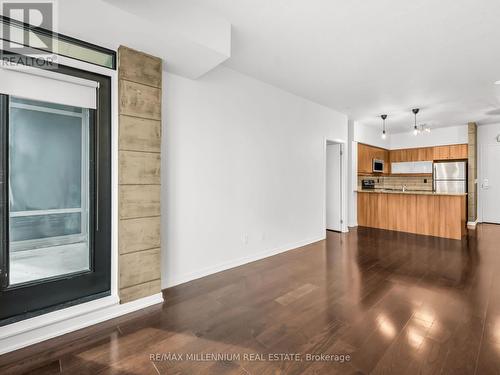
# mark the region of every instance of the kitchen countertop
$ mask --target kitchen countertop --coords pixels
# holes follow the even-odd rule
[[[439,193],[431,191],[425,191],[419,190],[421,191],[413,190],[406,190],[404,193],[402,190],[380,189],[373,189],[359,190],[358,188],[357,192],[362,193],[374,193],[397,194],[419,195],[450,196],[465,196],[468,194],[466,193]]]

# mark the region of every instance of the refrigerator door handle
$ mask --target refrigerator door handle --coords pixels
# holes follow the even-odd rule
[[[436,189],[436,165],[434,162],[433,167],[433,190],[435,193]]]

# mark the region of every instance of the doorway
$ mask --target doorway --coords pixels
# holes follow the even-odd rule
[[[343,198],[342,189],[342,182],[343,144],[332,141],[327,141],[326,144],[326,206],[326,230],[341,232],[343,229],[343,209],[342,202]]]
[[[482,177],[481,181],[482,199],[482,210],[483,222],[498,224],[500,224],[500,199],[497,198],[500,196],[500,172],[497,167],[500,163],[500,144],[486,144],[482,150]]]

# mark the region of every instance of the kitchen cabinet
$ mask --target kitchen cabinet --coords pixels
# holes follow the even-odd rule
[[[458,145],[439,146],[435,147],[434,156],[434,160],[462,160],[468,158],[468,144],[456,144]]]
[[[370,152],[369,146],[364,145],[362,144],[358,144],[358,173],[371,173],[372,169],[371,165],[371,161],[369,160]]]
[[[359,143],[358,146],[358,174],[373,174],[372,165],[373,159],[377,159],[384,160],[384,174],[391,174],[391,167],[392,163],[419,162],[430,161],[453,160],[464,160],[468,159],[468,144],[463,144],[416,148],[389,150]],[[403,173],[401,172],[392,172],[395,173]]]
[[[432,161],[433,159],[433,147],[423,147],[425,148],[420,148],[416,149],[417,155],[417,159],[412,161]]]
[[[390,159],[391,163],[397,162],[401,162],[401,155],[400,151],[402,150],[391,150],[390,153]]]
[[[461,159],[467,159],[468,157],[468,145],[466,144],[457,144],[459,145],[454,145],[450,146],[450,159],[454,160]]]
[[[407,161],[411,162],[415,162],[419,160],[419,149],[415,148],[416,149],[408,149],[407,152]]]
[[[427,147],[425,148],[418,148],[406,149],[390,150],[390,158],[391,162],[408,162],[429,161],[433,160],[433,147]]]
[[[357,197],[358,224],[361,226],[446,238],[461,240],[466,233],[466,195],[443,195],[432,193],[424,194],[402,193],[394,193],[359,191]]]
[[[436,146],[438,147],[434,147],[434,160],[449,160],[450,158],[450,146]]]
[[[390,173],[390,166],[389,151],[385,149],[358,143],[358,173],[363,174],[373,174],[373,159],[384,160],[384,174]]]
[[[429,147],[392,150],[390,152],[390,157],[391,163],[396,162],[415,162],[422,161],[445,160],[463,160],[468,158],[468,144],[458,144],[456,145],[452,145]]]
[[[433,161],[417,161],[415,162],[394,162],[391,166],[391,170],[392,174],[416,174],[420,175],[431,174],[433,173]]]

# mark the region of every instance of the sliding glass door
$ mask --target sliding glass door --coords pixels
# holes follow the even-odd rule
[[[24,96],[18,86],[14,91],[15,95],[0,92],[0,141],[2,145],[0,184],[2,195],[0,209],[2,246],[0,250],[2,286],[0,293],[0,325],[6,323],[102,296],[110,293],[111,209],[110,85],[109,78],[60,66],[57,78],[67,81],[68,96],[72,96],[71,106],[66,99],[57,101],[61,94],[31,97],[28,87]],[[95,105],[86,103],[92,92],[86,88],[81,90],[83,99],[79,103],[78,86],[87,81],[95,83]],[[80,81],[68,80],[77,77]]]
[[[59,105],[11,97],[9,103],[9,284],[14,285],[32,282],[90,270],[89,225],[89,145],[89,109]]]

